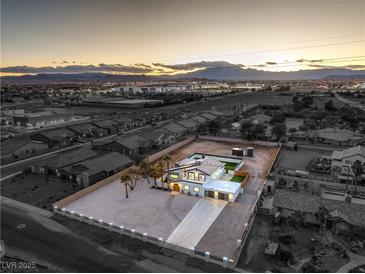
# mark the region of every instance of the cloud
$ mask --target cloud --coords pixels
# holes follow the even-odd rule
[[[267,65],[276,65],[278,63],[276,62],[266,62]]]
[[[243,67],[242,65],[236,64],[232,64],[228,62],[222,61],[199,61],[201,62],[197,62],[182,64],[168,65],[160,63],[153,63],[154,66],[173,70],[182,71],[186,71],[200,69],[220,68],[229,67]]]
[[[1,68],[1,72],[6,73],[18,73],[28,74],[51,73],[91,73],[95,72],[114,73],[138,73],[140,74],[152,72],[152,69],[140,67],[132,66],[126,66],[119,64],[100,64],[96,66],[94,65],[72,65],[51,67],[51,66],[38,67],[22,66],[17,66],[7,67]]]

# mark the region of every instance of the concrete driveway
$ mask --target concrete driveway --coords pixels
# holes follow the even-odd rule
[[[201,198],[172,233],[167,240],[167,242],[181,246],[189,249],[196,246],[213,223],[226,205],[227,203],[226,201],[216,200]]]

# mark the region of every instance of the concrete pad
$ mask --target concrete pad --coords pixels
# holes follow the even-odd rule
[[[221,212],[227,203],[226,201],[216,200],[207,199],[201,198],[194,206],[188,214],[172,233],[167,240],[167,242],[181,246],[189,249],[196,246]]]

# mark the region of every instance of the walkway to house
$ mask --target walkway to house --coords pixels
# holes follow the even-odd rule
[[[227,203],[226,201],[217,200],[201,198],[194,206],[179,225],[175,229],[172,233],[167,240],[167,242],[181,246],[189,249],[196,246],[212,224],[221,212]]]

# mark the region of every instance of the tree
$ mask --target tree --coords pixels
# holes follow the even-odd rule
[[[169,188],[170,172],[170,165],[169,167],[170,161],[172,158],[170,154],[165,154],[162,159],[163,161],[164,162],[165,162],[167,170],[167,177],[166,179],[167,189]]]
[[[276,124],[275,124],[272,129],[272,132],[280,141],[281,139],[285,134],[286,130],[286,128],[284,124],[278,124],[280,123]]]
[[[148,184],[150,184],[149,178],[150,172],[151,174],[151,169],[152,167],[150,162],[146,159],[142,161],[141,161],[139,165],[139,167],[141,174],[144,179],[147,179]]]
[[[136,175],[138,174],[132,174],[134,175],[130,175],[130,179],[128,183],[127,183],[130,188],[130,190],[132,190],[137,186],[139,179],[140,181],[140,176]]]
[[[253,124],[250,131],[251,135],[250,137],[254,136],[257,140],[257,136],[265,133],[265,127],[261,124]]]
[[[365,165],[360,162],[362,161],[356,160],[352,165],[351,167],[353,175],[353,182],[354,186],[352,192],[355,192],[355,194],[357,190],[358,178],[363,174],[365,174]]]
[[[327,103],[326,101],[325,108],[327,111],[337,111],[337,109],[334,104],[333,101],[334,100],[329,100]]]
[[[123,175],[120,178],[121,185],[122,184],[124,184],[125,188],[126,196],[126,198],[129,198],[128,193],[128,184],[130,180],[130,176],[127,174]]]
[[[245,123],[241,123],[240,128],[240,132],[243,139],[248,138],[246,139],[250,139],[250,134],[252,126],[252,123],[250,122],[243,122]]]
[[[213,120],[209,122],[208,126],[208,130],[210,134],[217,135],[219,133],[220,129],[221,126],[219,121],[215,120]]]
[[[156,188],[157,186],[157,179],[161,177],[163,174],[163,164],[161,161],[152,166],[151,170],[150,171],[150,176],[154,178],[154,184]]]

